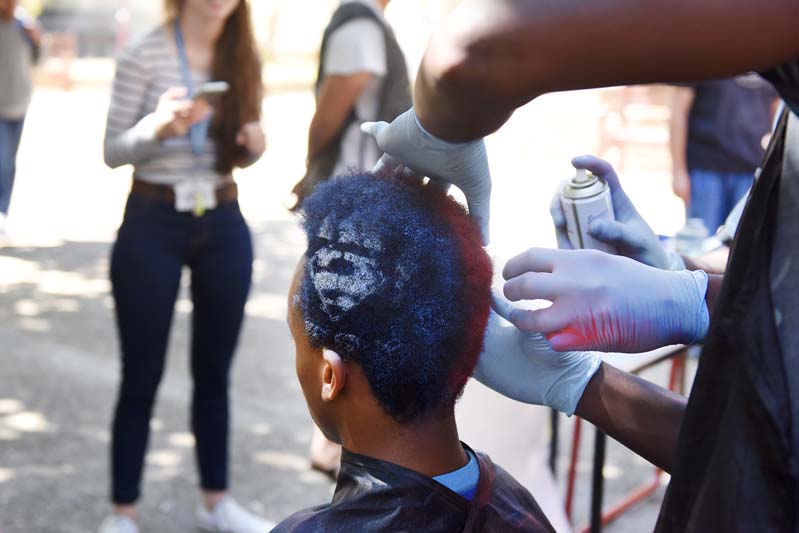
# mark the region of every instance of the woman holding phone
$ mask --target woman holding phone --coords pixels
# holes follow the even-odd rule
[[[252,164],[265,152],[266,141],[260,122],[262,91],[261,71],[246,0],[165,0],[167,21],[132,44],[120,57],[113,86],[105,142],[105,161],[111,168],[130,163],[134,167],[133,184],[112,254],[111,277],[122,357],[122,377],[114,416],[111,460],[113,513],[102,522],[100,533],[138,533],[136,506],[149,434],[151,412],[164,365],[170,326],[183,266],[190,268],[193,306],[191,353],[191,370],[194,383],[191,416],[203,500],[197,511],[198,526],[206,530],[245,533],[268,531],[271,525],[243,509],[228,494],[229,371],[240,331],[251,280],[253,253],[250,232],[239,209],[232,169]]]

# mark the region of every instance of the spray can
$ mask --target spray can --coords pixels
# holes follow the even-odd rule
[[[576,175],[565,183],[561,192],[560,200],[567,224],[567,232],[571,245],[576,249],[594,249],[613,254],[617,253],[616,249],[594,238],[588,234],[588,227],[595,221],[603,219],[614,220],[615,218],[609,186],[605,181],[583,169],[578,169]]]

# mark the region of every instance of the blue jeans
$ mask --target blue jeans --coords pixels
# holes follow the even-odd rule
[[[228,481],[229,373],[244,314],[244,309],[251,283],[253,252],[250,232],[235,202],[209,211],[202,217],[176,212],[170,204],[131,194],[112,254],[111,277],[122,356],[122,377],[113,423],[112,462],[112,499],[118,505],[137,501],[148,437],[151,412],[163,371],[170,327],[184,265],[191,270],[191,294],[193,302],[191,353],[191,370],[194,384],[191,417],[201,484],[205,490],[226,490]]]
[[[4,119],[0,118],[0,213],[7,214],[9,208],[16,170],[16,158],[25,119],[13,120]]]
[[[723,173],[694,169],[690,169],[691,189],[691,200],[687,214],[689,218],[701,218],[712,235],[723,223],[726,218],[738,202],[747,192],[753,183],[753,173]]]

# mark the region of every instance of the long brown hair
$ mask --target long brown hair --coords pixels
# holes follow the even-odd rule
[[[249,156],[245,148],[236,144],[236,137],[241,127],[246,123],[260,120],[263,91],[261,72],[261,66],[253,31],[249,6],[247,0],[239,0],[238,5],[227,19],[222,33],[215,44],[212,71],[212,80],[217,81],[226,81],[231,87],[219,100],[215,106],[215,116],[211,131],[217,150],[216,171],[225,174],[230,173],[234,167],[243,164]],[[185,0],[165,0],[165,5],[168,16],[173,19],[179,16]]]

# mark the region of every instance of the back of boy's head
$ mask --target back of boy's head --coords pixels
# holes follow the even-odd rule
[[[378,402],[387,413],[400,422],[413,422],[439,409],[453,406],[472,372],[480,352],[489,311],[489,296],[492,273],[491,261],[483,248],[479,229],[462,207],[440,190],[398,178],[379,178],[369,174],[338,176],[318,186],[302,205],[302,225],[308,237],[307,262],[298,293],[306,330],[313,345],[334,350],[345,360],[356,362],[363,371]]]

